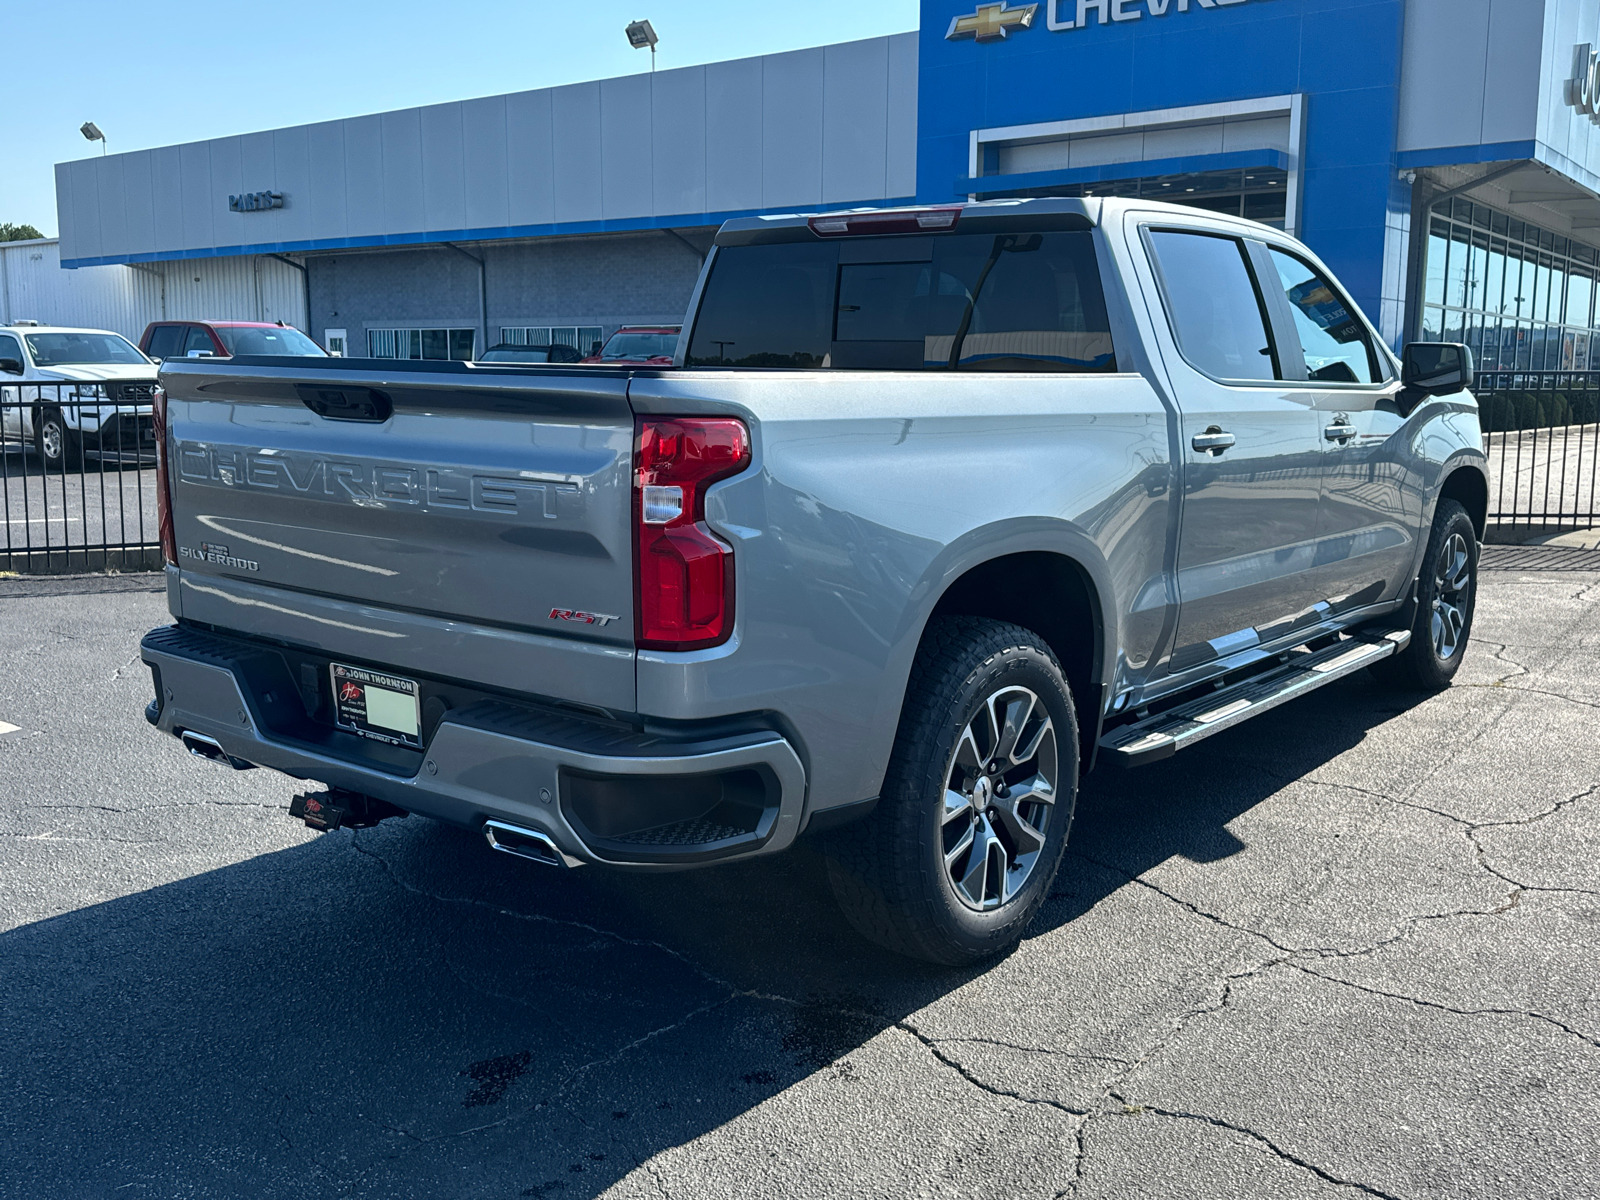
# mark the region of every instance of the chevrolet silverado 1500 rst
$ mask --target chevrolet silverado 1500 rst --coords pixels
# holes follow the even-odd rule
[[[780,853],[808,830],[822,832],[837,897],[860,930],[888,947],[945,963],[969,961],[1012,944],[1044,900],[1063,854],[1080,774],[1096,761],[1134,765],[1161,758],[1362,667],[1408,687],[1443,688],[1459,666],[1470,629],[1487,488],[1469,353],[1458,345],[1412,345],[1398,362],[1318,259],[1292,238],[1255,223],[1134,200],[1037,200],[729,221],[697,285],[673,366],[660,369],[270,358],[168,362],[160,402],[169,608],[176,620],[142,642],[157,690],[146,716],[199,755],[324,783],[290,808],[319,829],[413,811],[481,830],[493,848],[563,867],[677,868]]]

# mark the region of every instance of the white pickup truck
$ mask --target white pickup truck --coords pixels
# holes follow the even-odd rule
[[[0,430],[5,440],[31,444],[48,470],[67,470],[79,465],[85,451],[100,457],[152,458],[155,450],[149,406],[156,381],[156,365],[120,334],[103,330],[45,326],[33,321],[21,321],[0,328]]]

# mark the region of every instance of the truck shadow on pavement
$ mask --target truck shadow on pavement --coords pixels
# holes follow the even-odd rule
[[[734,1133],[692,1151],[709,1181],[752,1176],[785,1139],[816,1155],[835,1131],[776,1124],[760,1103],[792,1086],[861,1087],[851,1057],[870,1039],[984,972],[949,972],[885,955],[858,938],[832,905],[821,852],[812,843],[771,861],[684,875],[644,877],[550,871],[488,852],[477,836],[413,818],[355,834],[345,831],[0,934],[0,1195],[593,1197],[660,1153],[732,1124]],[[1039,940],[1167,857],[1213,862],[1243,849],[1226,824],[1404,710],[1404,703],[1361,680],[1335,686],[1170,762],[1127,775],[1098,773],[1085,786],[1062,883],[1020,953],[1044,953]]]

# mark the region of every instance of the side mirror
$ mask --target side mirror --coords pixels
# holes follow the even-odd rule
[[[1409,343],[1404,347],[1402,381],[1405,388],[1421,397],[1450,395],[1472,388],[1475,382],[1475,367],[1471,349],[1461,344],[1430,342]]]
[[[149,358],[152,364],[159,365],[163,362],[163,358],[161,357],[151,355],[147,355]]]
[[[21,375],[25,372],[22,363],[17,358],[0,358],[0,372],[15,375]]]

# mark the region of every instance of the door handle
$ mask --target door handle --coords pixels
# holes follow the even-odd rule
[[[1202,433],[1194,435],[1191,442],[1192,447],[1196,452],[1208,454],[1214,457],[1220,455],[1237,443],[1234,435],[1224,432],[1218,425],[1211,425]]]
[[[1347,422],[1337,422],[1324,428],[1325,440],[1330,441],[1344,442],[1356,436],[1357,430],[1353,425]]]

